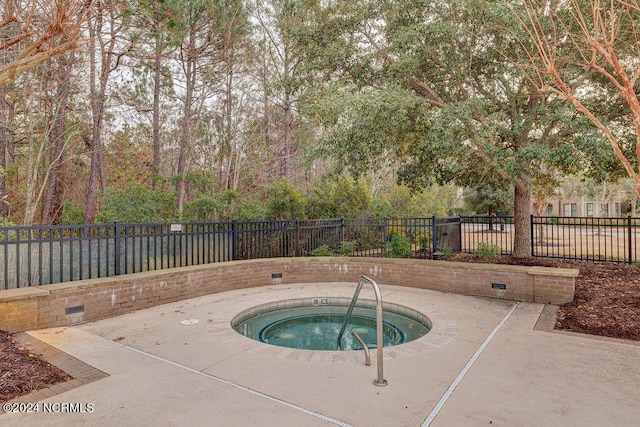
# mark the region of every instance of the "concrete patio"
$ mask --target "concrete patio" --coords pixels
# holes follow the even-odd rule
[[[323,352],[287,349],[253,341],[233,331],[228,322],[240,311],[264,303],[294,298],[319,297],[351,297],[355,283],[313,283],[296,285],[277,285],[229,291],[181,301],[79,326],[32,331],[27,334],[106,374],[56,395],[24,398],[20,400],[91,405],[92,410],[81,413],[7,413],[0,416],[0,425],[33,426],[115,425],[122,426],[283,426],[345,425],[364,426],[569,426],[638,425],[640,418],[640,344],[551,331],[554,319],[547,305],[491,299],[394,286],[381,285],[383,300],[412,308],[426,314],[434,324],[433,330],[423,338],[397,347],[385,348],[384,373],[387,387],[375,387],[376,366],[365,367],[361,352]],[[195,318],[201,322],[187,327],[179,322]],[[364,288],[360,298],[372,298],[372,292]]]

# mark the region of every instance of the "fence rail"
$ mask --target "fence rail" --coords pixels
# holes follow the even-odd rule
[[[442,218],[371,218],[202,223],[174,224],[114,224],[68,226],[0,227],[0,290],[111,276],[139,272],[233,260],[335,254],[372,257],[400,256],[392,243],[395,235],[405,242],[408,252],[401,255],[417,258],[430,258],[447,248],[455,252],[475,252],[481,242],[497,246],[502,254],[512,254],[514,227],[512,217],[475,216]],[[640,218],[532,217],[530,223],[532,236],[531,256],[634,263],[639,261]]]

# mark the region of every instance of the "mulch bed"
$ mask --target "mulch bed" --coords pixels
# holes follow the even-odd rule
[[[540,266],[577,269],[581,272],[576,278],[576,285],[574,301],[559,308],[556,325],[557,329],[609,337],[633,340],[640,340],[640,266],[607,262],[597,262],[577,261],[536,258],[515,259],[507,256],[493,258],[490,262],[503,264]],[[460,254],[455,257],[455,261],[472,262],[486,262],[482,257],[466,254]]]
[[[505,264],[573,268],[579,269],[580,273],[576,280],[576,290],[573,302],[560,307],[555,328],[595,335],[634,340],[640,340],[640,267],[623,264],[586,262],[536,258],[516,259],[503,256],[494,258],[490,262]],[[38,389],[47,387],[58,382],[72,379],[69,375],[17,344],[11,335],[0,330],[0,402],[4,402]],[[484,258],[467,254],[459,254],[452,260],[466,262],[487,262]]]
[[[56,383],[73,379],[67,373],[43,360],[36,354],[16,343],[12,335],[0,330],[0,402],[5,402],[22,395],[27,394],[34,390],[48,387]]]

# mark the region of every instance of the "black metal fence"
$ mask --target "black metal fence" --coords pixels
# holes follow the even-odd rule
[[[640,254],[637,249],[640,245],[640,218],[628,217],[599,218],[589,217],[579,217],[531,216],[530,224],[531,234],[531,256],[565,259],[609,262],[634,263],[640,262]],[[484,243],[495,247],[501,254],[508,255],[512,254],[514,233],[513,217],[507,216],[500,217],[492,216],[476,216],[472,217],[461,217],[462,252],[475,252],[479,244]]]
[[[130,273],[234,260],[335,254],[353,256],[380,257],[406,256],[417,258],[432,258],[440,252],[476,252],[480,244],[488,245],[503,254],[510,254],[513,246],[513,217],[471,217],[390,219],[382,218],[301,220],[172,224],[121,224],[33,227],[0,227],[0,290],[111,276]],[[595,218],[531,217],[532,245],[531,256],[634,263],[639,261],[637,248],[640,238],[640,218]],[[403,243],[404,252],[399,251],[397,242]]]
[[[225,223],[187,224],[113,224],[83,226],[11,227],[0,227],[0,289],[5,289],[111,276],[130,273],[222,261],[230,259],[229,225]]]
[[[640,241],[640,218],[624,217],[605,218],[583,217],[535,217],[531,216],[532,244],[532,256],[595,261],[607,261],[633,263],[640,262],[638,248]]]
[[[500,254],[509,256],[512,252],[514,231],[513,222],[513,217],[509,216],[464,216],[460,217],[461,227],[462,243],[461,252],[471,253],[475,252],[480,244],[485,244],[497,247]]]

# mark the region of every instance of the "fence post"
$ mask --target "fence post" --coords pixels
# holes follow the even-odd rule
[[[344,218],[340,218],[339,229],[340,242],[343,242],[345,239],[345,231]]]
[[[233,261],[237,260],[237,225],[236,220],[232,220],[231,223],[231,256]]]
[[[295,257],[299,257],[300,255],[299,240],[300,242],[300,232],[299,219],[295,219]]]
[[[385,217],[383,217],[383,234],[384,238],[383,239],[382,252],[382,256],[385,257],[386,255],[386,245],[388,240],[387,231],[387,218]]]
[[[437,246],[437,240],[436,229],[437,231],[436,222],[436,216],[432,216],[431,220],[432,232],[432,258],[433,258],[438,249]]]
[[[633,257],[632,248],[633,250],[632,239],[633,235],[632,234],[632,223],[631,219],[632,219],[631,215],[628,215],[627,220],[627,224],[628,256],[628,263],[631,264],[633,263]]]
[[[121,227],[119,221],[114,221],[114,275],[121,275],[120,266],[120,259],[121,255],[120,244],[120,237]]]
[[[530,238],[531,255],[532,257],[535,256],[534,251],[534,216],[532,213],[530,216],[530,232],[531,240]]]

